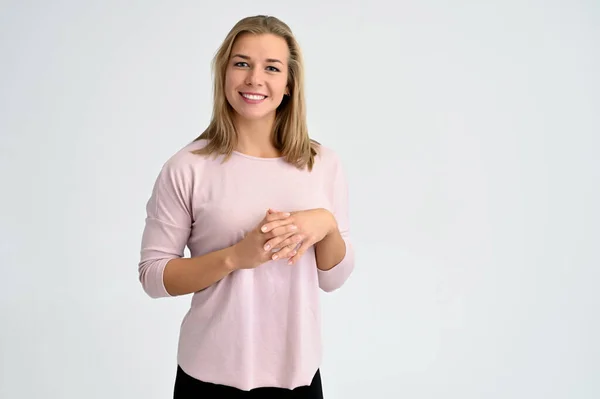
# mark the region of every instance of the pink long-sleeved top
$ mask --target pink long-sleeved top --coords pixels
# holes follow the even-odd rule
[[[288,388],[309,385],[321,361],[321,318],[319,297],[320,291],[331,292],[343,285],[354,268],[354,253],[349,237],[348,193],[345,175],[339,159],[334,151],[321,145],[312,172],[297,169],[280,158],[258,158],[236,152],[223,164],[221,155],[216,158],[192,154],[191,151],[207,144],[202,139],[184,147],[167,160],[157,178],[146,208],[147,215],[142,239],[139,278],[146,293],[152,298],[169,297],[163,282],[163,269],[171,259],[183,257],[186,245],[192,258],[233,245],[239,241],[264,218],[266,210],[270,208],[287,212],[325,207],[334,214],[346,246],[346,254],[341,262],[327,272],[317,269],[314,247],[310,248],[295,265],[288,265],[286,260],[269,261],[254,269],[237,270],[205,289],[193,294],[190,308],[181,323],[177,357],[178,364],[188,374],[203,381],[231,386],[244,390],[265,386]]]

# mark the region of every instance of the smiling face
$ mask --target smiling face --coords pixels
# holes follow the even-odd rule
[[[226,70],[225,83],[225,94],[229,103],[236,112],[238,118],[249,120],[274,119],[277,107],[281,104],[284,94],[287,94],[289,49],[285,40],[278,36],[271,34],[262,34],[258,35],[245,33],[239,36],[232,47],[231,54]]]

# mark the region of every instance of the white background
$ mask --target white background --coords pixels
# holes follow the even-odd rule
[[[326,398],[588,399],[600,397],[600,254],[600,160],[600,4],[594,1],[351,1],[253,2],[155,1],[3,1],[0,10],[0,223],[0,282],[0,398],[171,398],[179,324],[191,297],[154,300],[145,295],[138,281],[137,266],[147,198],[163,161],[205,129],[211,114],[210,60],[231,26],[243,16],[265,13],[278,16],[292,27],[305,52],[309,122],[312,137],[334,148],[344,160],[351,187],[351,218],[357,258],[356,272],[340,291],[323,295],[325,356],[322,368]]]

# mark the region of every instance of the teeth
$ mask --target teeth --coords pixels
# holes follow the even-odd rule
[[[265,96],[258,95],[242,94],[243,97],[253,100],[261,100],[265,98]]]

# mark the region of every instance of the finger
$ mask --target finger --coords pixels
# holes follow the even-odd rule
[[[294,255],[296,252],[296,248],[298,244],[294,243],[292,244],[284,247],[279,251],[271,256],[272,260],[284,259]]]
[[[291,233],[284,235],[275,237],[271,239],[264,243],[263,248],[265,251],[274,250],[278,250],[282,248],[281,242],[287,239],[293,235],[293,233]]]
[[[303,238],[303,236],[294,232],[293,232],[278,236],[270,240],[265,244],[264,249],[267,251],[271,249],[275,250],[276,249],[280,249],[284,247],[292,244],[297,245]]]
[[[265,218],[262,220],[265,222],[270,222],[278,220],[282,220],[287,218],[291,216],[292,215],[288,212],[271,212],[269,209],[266,214]]]
[[[266,237],[269,239],[276,237],[283,236],[287,235],[291,233],[295,233],[298,229],[298,227],[290,222],[289,225],[285,223],[278,227],[273,228],[270,232],[266,233]],[[283,237],[284,239],[287,237]]]
[[[294,264],[303,256],[307,249],[311,246],[308,242],[309,241],[304,241],[300,246],[296,252],[295,250],[295,254],[291,256],[288,262],[290,265]]]
[[[285,219],[268,222],[262,225],[261,230],[264,233],[268,233],[273,232],[273,236],[280,235],[287,231],[295,230],[295,227],[290,227],[295,225],[293,225],[294,220],[291,218],[285,218]],[[282,229],[283,226],[290,228]]]

